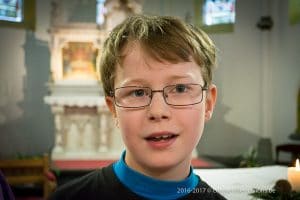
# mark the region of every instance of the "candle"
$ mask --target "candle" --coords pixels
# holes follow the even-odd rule
[[[290,183],[292,187],[292,190],[299,192],[300,192],[300,172],[299,159],[297,159],[296,162],[296,166],[294,167],[289,167],[288,170],[288,180]]]

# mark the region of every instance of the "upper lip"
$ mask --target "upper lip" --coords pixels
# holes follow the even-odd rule
[[[179,135],[173,132],[167,131],[160,131],[158,132],[154,132],[145,137],[145,139],[156,137],[158,137],[168,135],[175,135],[175,136]]]

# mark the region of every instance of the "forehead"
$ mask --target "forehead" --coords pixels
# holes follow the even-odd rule
[[[191,58],[189,62],[184,61],[180,61],[175,63],[169,61],[163,60],[159,60],[155,58],[145,51],[142,47],[138,42],[131,42],[123,49],[122,54],[122,60],[117,67],[115,82],[115,86],[122,86],[125,84],[136,81],[149,83],[156,82],[163,84],[168,84],[168,82],[179,79],[183,79],[189,82],[198,83],[202,83],[203,81],[200,68],[196,62]]]

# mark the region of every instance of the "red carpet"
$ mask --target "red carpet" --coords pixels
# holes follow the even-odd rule
[[[52,167],[55,168],[62,170],[92,170],[98,168],[104,167],[116,161],[114,160],[54,160],[53,163]],[[215,166],[216,165],[212,162],[202,159],[193,159],[192,162],[192,166],[195,168],[214,168]]]

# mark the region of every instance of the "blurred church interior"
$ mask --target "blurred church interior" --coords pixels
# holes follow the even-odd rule
[[[30,3],[31,18],[30,25],[20,26],[0,21],[0,163],[5,160],[33,160],[47,155],[50,177],[57,186],[99,167],[107,165],[118,159],[124,149],[120,134],[106,106],[101,85],[98,66],[103,42],[113,27],[132,14],[170,15],[178,17],[189,23],[203,26],[218,47],[218,64],[213,81],[218,86],[218,99],[213,118],[206,125],[204,133],[193,155],[193,167],[198,168],[231,168],[276,165],[291,166],[300,154],[300,29],[299,14],[293,22],[289,1],[274,0],[211,1],[234,3],[233,21],[224,24],[231,26],[214,26],[210,28],[202,23],[204,0],[48,0],[30,0],[23,3]],[[21,185],[12,188],[20,196],[34,193],[42,196],[43,190],[39,188]]]

